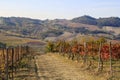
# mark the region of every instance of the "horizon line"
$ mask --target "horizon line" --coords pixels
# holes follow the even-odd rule
[[[101,17],[94,17],[90,15],[81,15],[83,16],[79,16],[71,18],[54,18],[50,19],[52,18],[47,18],[43,19],[34,17],[26,16],[0,16],[1,17],[12,18],[10,17],[21,18],[26,18],[39,20],[51,20],[60,19],[71,20],[75,18],[78,18],[84,16],[88,16],[92,17],[96,19],[103,18],[107,18],[116,17],[120,18],[120,16],[111,16],[107,17],[109,16]]]

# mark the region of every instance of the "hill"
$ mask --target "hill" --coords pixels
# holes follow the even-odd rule
[[[93,25],[97,25],[97,19],[94,18],[90,16],[84,15],[86,16],[82,16],[77,18],[72,19],[72,21],[78,23],[79,22],[80,23]]]
[[[104,36],[108,38],[112,37],[111,36],[115,38],[113,39],[119,39],[120,32],[118,31],[120,26],[120,18],[116,17],[102,18],[97,19],[90,16],[85,16],[87,15],[79,17],[78,18],[74,18],[71,20],[62,19],[46,20],[33,19],[21,17],[0,17],[0,33],[9,35],[10,36],[25,37],[30,38],[34,38],[46,40],[46,39],[53,38],[55,40],[60,39],[63,35],[65,36],[61,38],[67,37],[65,35],[69,33],[68,39],[69,38],[74,38],[75,36],[82,35],[91,35],[100,36]],[[110,27],[111,28],[106,28],[106,27]],[[114,28],[115,26],[116,28],[115,30]],[[118,27],[118,30],[116,30],[117,29]]]
[[[80,23],[93,25],[102,26],[107,26],[120,27],[120,18],[118,17],[113,17],[103,18],[99,18],[97,19],[90,16],[84,15],[86,16],[83,16],[72,19],[73,22]]]

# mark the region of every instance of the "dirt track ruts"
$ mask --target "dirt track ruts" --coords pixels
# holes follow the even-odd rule
[[[45,54],[38,56],[39,55],[35,56],[35,57],[37,69],[38,76],[38,80],[97,80],[95,79],[91,76],[88,76],[88,75],[81,72],[79,68],[73,65],[68,62],[61,59],[60,57],[53,54]]]

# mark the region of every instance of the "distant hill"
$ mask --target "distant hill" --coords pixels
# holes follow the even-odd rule
[[[49,38],[56,39],[57,41],[57,38],[60,39],[62,35],[62,38],[64,38],[66,34],[70,33],[69,34],[69,36],[65,38],[73,38],[79,34],[90,35],[97,35],[95,36],[102,35],[110,35],[115,36],[119,35],[120,23],[120,18],[116,17],[102,18],[97,19],[90,16],[85,15],[80,17],[74,18],[71,20],[62,19],[46,20],[33,19],[21,17],[0,17],[0,33],[3,33],[10,36],[26,37],[33,38],[37,38],[45,40]],[[114,27],[118,27],[118,29],[113,29]],[[113,27],[111,28],[105,28],[106,26],[109,27]],[[116,34],[117,32],[117,35]]]
[[[77,18],[72,19],[73,22],[77,22],[85,24],[96,25],[97,25],[97,20],[94,18],[90,16],[84,15],[86,16],[82,16]]]
[[[120,18],[119,17],[115,17],[103,18],[99,18],[97,19],[90,16],[85,16],[87,15],[76,18],[72,19],[73,22],[77,22],[78,23],[79,22],[80,23],[93,25],[102,26],[107,26],[120,27]]]
[[[108,18],[101,18],[97,19],[97,25],[100,26],[107,26],[120,27],[120,18],[116,17],[110,17]]]

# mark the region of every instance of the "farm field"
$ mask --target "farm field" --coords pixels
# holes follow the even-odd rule
[[[120,45],[119,43],[115,43],[108,41],[103,38],[99,38],[101,39],[89,41],[88,39],[88,42],[79,42],[75,40],[71,41],[66,41],[62,40],[54,42],[48,42],[46,48],[48,52],[56,53],[63,57],[73,61],[73,62],[75,61],[79,63],[80,64],[79,67],[82,67],[80,68],[84,70],[89,72],[86,72],[94,75],[94,76],[98,75],[96,76],[101,76],[101,78],[104,78],[107,80],[118,80],[120,79],[119,75],[120,69],[120,62],[119,64],[120,58]],[[99,80],[100,78],[98,79]]]
[[[29,42],[30,51],[28,55],[23,57],[21,61],[20,59],[20,66],[23,65],[21,66],[23,67],[19,67],[14,75],[14,80],[119,80],[119,65],[120,67],[119,61],[115,62],[112,63],[114,63],[113,65],[117,67],[113,68],[118,72],[113,74],[116,76],[112,77],[110,76],[109,71],[109,62],[104,62],[104,67],[102,72],[97,72],[97,70],[96,66],[98,65],[97,60],[94,64],[90,69],[87,69],[86,66],[83,65],[82,60],[78,61],[76,60],[78,59],[71,60],[73,59],[68,59],[68,57],[65,53],[64,57],[62,54],[54,52],[53,53],[49,53],[45,52],[45,45],[41,43],[38,44],[37,42]],[[28,66],[25,66],[26,65]]]
[[[16,75],[16,80],[22,80],[20,79],[25,80],[119,80],[119,78],[115,79],[107,79],[110,77],[108,73],[106,73],[98,74],[91,70],[87,70],[81,66],[82,64],[75,61],[68,60],[68,59],[64,57],[57,54],[50,53],[46,54],[40,53],[40,55],[35,55],[35,58],[31,60],[30,65],[31,67],[27,69],[24,68],[23,70],[19,70],[17,74]]]
[[[0,42],[6,43],[8,46],[13,46],[18,45],[25,44],[29,42],[43,42],[40,40],[36,39],[24,38],[13,36],[9,36],[5,34],[0,33]]]

